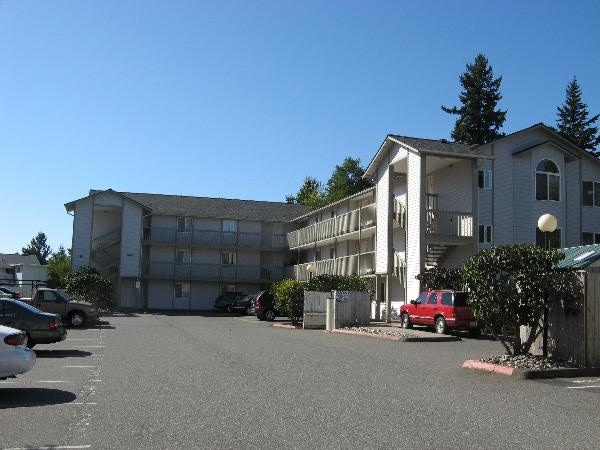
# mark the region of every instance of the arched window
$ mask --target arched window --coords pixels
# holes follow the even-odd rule
[[[560,175],[558,167],[554,162],[548,159],[544,159],[539,162],[536,167],[536,200],[545,200],[560,201]]]

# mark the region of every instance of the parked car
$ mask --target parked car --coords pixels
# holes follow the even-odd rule
[[[0,287],[0,297],[5,298],[19,299],[22,295],[20,293],[10,289],[4,287]]]
[[[78,327],[82,326],[88,321],[97,321],[99,318],[99,313],[96,307],[92,303],[70,299],[67,295],[59,290],[41,287],[35,290],[32,298],[24,298],[20,299],[45,312],[60,314],[62,319],[67,323],[74,327]]]
[[[218,310],[224,310],[227,312],[233,312],[233,304],[236,300],[240,300],[244,298],[247,294],[242,292],[227,292],[222,294],[215,300],[214,304],[214,308]]]
[[[59,314],[46,313],[28,304],[18,300],[6,299],[0,299],[0,325],[4,325],[24,331],[27,336],[27,346],[31,348],[38,344],[45,344],[59,342],[66,339],[67,333],[61,322],[61,318]]]
[[[252,302],[253,302],[253,307],[251,310],[256,316],[260,320],[274,321],[277,316],[281,314],[277,311],[274,305],[274,298],[272,294],[267,291],[261,291],[254,295]]]
[[[420,325],[434,326],[437,333],[442,334],[446,333],[450,329],[467,329],[471,335],[476,336],[481,334],[480,326],[475,318],[472,310],[467,304],[467,293],[463,292],[447,290],[434,290],[432,291],[422,292],[416,300],[412,300],[409,304],[401,306],[400,311],[401,324],[405,328],[411,328],[413,324]]]
[[[250,315],[252,312],[252,301],[255,295],[256,294],[251,294],[235,300],[232,306],[233,310],[242,314],[246,315]]]
[[[27,337],[26,333],[17,329],[0,325],[0,380],[22,374],[30,370],[36,364],[36,356],[35,352],[27,347]]]

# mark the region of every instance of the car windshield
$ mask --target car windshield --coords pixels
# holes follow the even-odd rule
[[[17,304],[23,308],[28,310],[32,312],[39,313],[44,313],[41,310],[27,303],[17,300],[12,300],[13,303]]]
[[[467,293],[465,292],[456,292],[454,295],[454,306],[462,307],[463,306],[468,306],[467,303]]]

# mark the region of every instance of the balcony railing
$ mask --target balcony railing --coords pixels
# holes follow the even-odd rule
[[[201,230],[179,231],[171,228],[145,227],[143,234],[144,242],[158,244],[187,245],[222,247],[259,248],[281,249],[285,248],[286,242],[286,236],[283,234],[269,234],[242,232],[228,232],[209,230]]]
[[[405,205],[399,200],[395,199],[393,206],[394,206],[393,213],[394,211],[394,218],[401,228],[405,229],[407,221],[407,210]]]
[[[426,227],[427,235],[431,236],[460,238],[471,239],[473,236],[473,214],[468,212],[446,211],[429,209],[426,212]]]
[[[263,282],[267,282],[276,281],[282,279],[284,274],[284,267],[272,267],[244,265],[198,264],[148,261],[143,263],[143,275],[147,278],[189,280],[230,281]]]
[[[376,222],[376,217],[375,202],[373,204],[360,208],[324,221],[316,223],[296,231],[287,234],[287,240],[290,248],[295,248],[321,241],[342,236],[346,234],[352,233],[373,227]]]
[[[309,279],[309,273],[307,269],[309,264],[313,264],[315,267],[314,275],[316,276],[324,274],[346,276],[353,275],[369,275],[374,273],[375,263],[375,252],[370,252],[359,255],[354,255],[302,264],[294,266],[294,275],[297,280],[301,281],[305,281]]]

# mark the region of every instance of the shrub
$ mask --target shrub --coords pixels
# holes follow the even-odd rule
[[[418,275],[416,277],[421,283],[424,289],[429,290],[436,290],[443,289],[458,290],[462,290],[461,275],[460,270],[436,266],[422,272]]]
[[[74,298],[92,303],[100,308],[107,309],[111,307],[111,299],[113,288],[112,283],[98,272],[96,269],[89,267],[80,267],[77,271],[67,274],[65,278],[65,290],[68,295]]]

